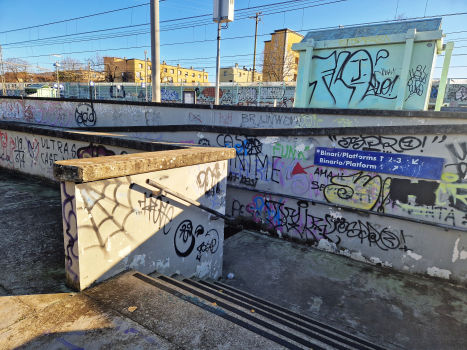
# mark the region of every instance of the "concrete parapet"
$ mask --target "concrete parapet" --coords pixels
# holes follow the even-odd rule
[[[323,108],[283,108],[242,106],[183,105],[166,103],[162,104],[138,102],[104,101],[92,102],[80,99],[60,99],[0,97],[0,121],[7,121],[50,126],[58,128],[81,128],[133,126],[148,127],[189,125],[202,127],[209,126],[221,126],[245,128],[270,128],[274,129],[293,128],[330,128],[369,126],[418,125],[463,124],[467,117],[467,113],[453,112],[411,111]]]
[[[59,161],[54,163],[54,177],[60,181],[68,181],[77,183],[95,181],[104,179],[170,169],[185,167],[187,166],[235,158],[235,149],[230,149],[208,148],[195,147],[176,150],[146,153],[130,154],[108,157],[104,158],[100,157],[94,158],[74,159]]]

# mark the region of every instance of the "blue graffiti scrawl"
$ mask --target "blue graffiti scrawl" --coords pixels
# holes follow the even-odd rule
[[[164,101],[174,101],[179,100],[179,94],[174,90],[161,89],[161,100]]]

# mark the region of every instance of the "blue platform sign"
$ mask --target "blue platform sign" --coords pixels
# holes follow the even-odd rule
[[[332,148],[317,147],[315,154],[314,164],[333,167],[391,174],[412,177],[436,180],[440,180],[444,162],[443,158],[398,154],[362,151]]]

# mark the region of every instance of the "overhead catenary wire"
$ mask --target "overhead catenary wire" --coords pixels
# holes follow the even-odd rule
[[[8,33],[18,31],[35,28],[51,25],[68,22],[91,17],[112,13],[144,6],[150,5],[150,3],[146,3],[137,5],[114,10],[111,10],[99,13],[92,14],[74,18],[52,22],[42,24],[38,25],[20,28],[4,31],[0,32],[0,34]],[[238,9],[234,12],[239,12],[256,8],[272,7],[287,4],[308,1],[312,0],[289,0],[276,3],[270,4],[259,5],[254,7]],[[172,21],[180,21],[197,18],[212,16],[212,13],[208,13],[208,14],[192,16],[174,19],[160,21],[160,23],[164,23]],[[314,2],[326,1],[324,0],[314,0]],[[162,2],[167,0],[158,0]],[[148,23],[143,24],[148,26]],[[341,0],[344,1],[349,1],[347,0]]]
[[[119,9],[106,11],[104,12],[87,15],[75,18],[53,22],[37,25],[21,28],[4,31],[0,32],[0,34],[7,33],[29,29],[41,27],[51,25],[68,22],[91,17],[107,14],[121,11],[134,8],[148,5],[150,3],[144,3],[146,4],[142,4],[128,7]],[[159,0],[162,1],[167,1],[165,0]]]
[[[351,26],[355,26],[369,24],[393,22],[394,21],[380,21],[378,22],[371,22],[355,24],[351,24]],[[446,14],[430,16],[431,17],[438,17],[440,16],[447,17],[445,16],[463,15],[467,14],[467,12],[462,13]],[[335,27],[330,27],[318,28],[302,30],[296,32],[306,32],[312,30],[320,30],[332,28],[336,28]],[[60,54],[66,54],[87,53],[91,51],[78,51],[76,52],[64,52]],[[125,48],[119,48],[117,49],[111,48],[107,49],[93,50],[96,51],[109,51],[121,49],[127,49]],[[173,45],[186,44],[193,43],[193,41],[190,42],[165,44],[162,45]],[[40,57],[44,57],[48,55],[42,55],[28,56],[30,55],[21,57],[21,58]],[[245,36],[241,37],[234,37],[236,39],[243,38],[254,37],[252,36]],[[203,42],[214,41],[215,40],[194,41],[197,42]],[[135,48],[143,48],[148,46],[136,46]],[[257,36],[270,35],[268,34],[261,34]],[[129,36],[136,35],[141,35],[133,33]],[[231,38],[225,38],[228,39],[235,39]],[[463,39],[462,37],[457,39]],[[35,47],[34,45],[29,47]],[[40,44],[35,46],[41,46]],[[347,1],[345,0],[339,0],[342,1]],[[99,40],[97,39],[91,39],[94,40]],[[170,30],[169,28],[165,30]],[[129,49],[129,47],[126,48]],[[329,3],[324,3],[327,4]],[[320,4],[323,5],[325,4]],[[121,27],[124,28],[126,27]]]
[[[80,35],[96,33],[105,31],[109,31],[122,29],[126,29],[136,27],[147,26],[151,23],[145,23],[141,24],[117,27],[78,33],[55,36],[40,39],[26,40],[18,42],[10,43],[5,43],[1,45],[8,46],[20,44],[22,43],[33,42],[58,38],[68,37]],[[194,27],[203,26],[208,23],[204,21],[200,22],[199,21],[189,27],[184,24],[178,24],[176,25],[163,27],[162,31],[174,30],[179,29],[185,29]],[[106,34],[114,37],[131,36],[136,34],[128,33],[116,33],[112,34]],[[338,2],[344,2],[350,0],[336,0],[336,1],[315,5],[308,6],[304,8],[313,7],[321,6]],[[179,19],[175,19],[160,21],[160,23],[164,23],[197,17],[199,16],[195,16],[193,17],[187,17]],[[242,17],[236,17],[236,21],[241,20],[248,19],[249,15],[247,14]],[[277,4],[281,4],[290,2],[305,1],[311,1],[309,0],[295,0],[291,1],[283,2]],[[137,34],[146,34],[150,33],[150,30],[142,29],[145,31]],[[326,0],[315,0],[310,3],[322,2]],[[256,7],[272,6],[276,4],[269,4]],[[101,38],[95,38],[93,39],[81,40],[83,41],[96,40]],[[280,13],[284,12],[282,11],[266,14],[267,15],[273,14]],[[61,44],[64,42],[55,42],[49,45],[56,44]],[[291,9],[290,8],[287,10],[299,10],[303,8]],[[69,43],[68,39],[65,43]],[[20,46],[15,48],[21,48]],[[203,15],[202,17],[207,16]]]
[[[149,25],[149,23],[144,23],[142,24],[134,25],[111,28],[79,33],[60,36],[51,37],[43,39],[39,39],[29,40],[15,43],[1,44],[4,46],[27,42],[35,41],[68,36],[80,35],[94,33],[104,31],[123,29],[134,27]],[[460,13],[444,14],[428,16],[424,17],[414,17],[400,22],[411,20],[431,18],[438,17],[442,16],[443,17],[463,15],[467,14],[467,12],[462,12]],[[363,23],[351,24],[347,24],[344,26],[355,26],[373,24],[383,23],[394,22],[393,20],[387,20],[385,21],[367,22]],[[163,21],[160,22],[162,23],[183,20],[193,18],[209,16],[207,15],[199,15],[201,16],[196,16],[174,19]],[[310,1],[308,0],[294,0],[280,3],[256,6],[256,8],[267,6],[271,6],[279,4],[300,1]],[[348,0],[339,0],[332,2],[328,3],[309,6],[304,8],[326,5],[338,2],[350,1]],[[182,29],[189,28],[195,26],[201,26],[207,24],[203,22],[203,23],[190,26],[182,26],[174,29]],[[326,27],[313,29],[314,30],[321,30],[326,29],[335,28],[335,25],[330,27]],[[265,15],[275,14],[284,12],[281,10],[273,13],[265,13]],[[304,9],[303,8],[287,9],[291,11]],[[236,20],[247,19],[248,15],[246,17],[240,18],[236,18]],[[319,2],[325,0],[318,0],[312,2]],[[236,10],[236,11],[241,11],[245,9]],[[174,28],[169,28],[165,30],[173,29]],[[448,34],[453,34],[451,33],[445,33]]]
[[[110,51],[130,49],[145,48],[151,47],[147,45],[142,45],[144,46],[122,47],[118,48],[114,48],[95,50],[78,51],[72,52],[64,52],[59,54],[66,55],[84,53],[100,52],[105,51]],[[160,46],[171,46],[176,45],[193,44],[205,42],[212,42],[218,39],[204,39],[206,40],[188,41],[184,42],[172,43],[161,44]],[[225,38],[222,40],[234,40],[238,39],[251,38],[255,35],[246,35],[244,36]],[[50,56],[47,54],[42,55],[38,55],[18,57],[22,59],[26,58],[30,58],[43,57]],[[454,54],[451,56],[463,56],[467,54]],[[271,34],[261,34],[257,36],[267,36]]]

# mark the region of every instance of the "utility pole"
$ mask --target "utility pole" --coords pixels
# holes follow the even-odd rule
[[[147,91],[148,86],[149,82],[147,68],[147,63],[148,63],[147,59],[147,55],[148,51],[146,50],[144,51],[145,57],[145,101],[148,102]]]
[[[152,80],[152,102],[161,102],[160,81],[160,38],[159,15],[159,0],[150,0],[151,12],[151,59],[153,67],[151,72]]]
[[[92,62],[88,61],[88,86],[90,85],[90,81],[91,69],[91,63]]]
[[[221,22],[222,6],[222,1],[219,1],[219,8],[218,13],[219,11],[218,26],[217,46],[217,50],[216,71],[216,77],[215,98],[215,105],[219,105],[219,99],[220,77],[220,54],[221,32],[222,26]]]
[[[254,84],[255,80],[255,72],[256,56],[257,38],[257,34],[258,24],[261,20],[262,19],[258,17],[263,13],[261,12],[257,12],[255,17],[249,17],[250,19],[254,19],[256,23],[255,26],[255,32],[254,49],[253,66],[252,81]]]
[[[2,88],[2,96],[6,96],[5,75],[3,61],[2,52],[2,48],[0,44],[0,69]]]
[[[228,29],[228,24],[234,20],[234,0],[214,0],[213,13],[213,21],[218,23],[217,49],[216,72],[215,104],[219,106],[219,98],[220,76],[220,51],[221,29]],[[222,27],[221,23],[225,22],[226,26]]]

